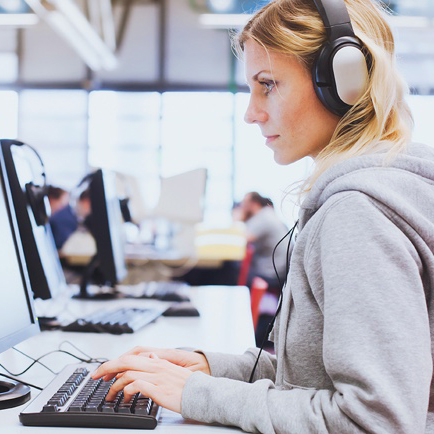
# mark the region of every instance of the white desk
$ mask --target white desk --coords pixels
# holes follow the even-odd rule
[[[241,354],[247,348],[255,345],[248,289],[244,287],[209,286],[193,288],[191,297],[201,316],[188,318],[162,317],[134,334],[115,335],[86,333],[50,332],[43,332],[15,346],[35,358],[49,351],[55,350],[62,341],[68,340],[92,357],[114,358],[137,345],[164,347],[191,347],[237,354]],[[59,433],[64,434],[76,433],[82,431],[101,434],[103,430],[97,429],[46,427],[25,427],[20,424],[18,416],[23,406],[0,411],[0,431],[5,434]],[[237,429],[216,425],[208,425],[183,419],[179,414],[163,409],[156,432],[181,433],[241,432]],[[67,311],[79,316],[97,309],[124,306],[144,306],[160,302],[145,300],[86,301],[70,300]],[[44,388],[51,380],[54,375],[39,365],[35,365],[25,374],[19,378]],[[0,355],[0,362],[13,371],[17,372],[29,364],[30,360],[13,350],[9,350]],[[54,353],[41,361],[57,372],[66,364],[75,363],[73,358],[64,354]],[[109,432],[133,434],[134,430],[114,429]],[[64,349],[78,355],[77,351],[65,344]],[[32,398],[39,392],[32,388]]]

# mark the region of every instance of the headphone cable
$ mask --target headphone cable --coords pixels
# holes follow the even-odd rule
[[[282,306],[283,292],[284,285],[286,285],[290,267],[289,262],[289,252],[292,239],[295,230],[298,225],[298,219],[293,227],[289,230],[287,234],[277,243],[273,251],[272,258],[273,266],[281,289],[280,294],[278,306],[276,312],[268,325],[267,329],[262,341],[260,349],[253,368],[248,382],[252,383],[255,372],[261,355],[269,334],[273,328],[276,318],[280,311]],[[285,279],[282,286],[280,279],[275,263],[275,253],[277,248],[280,244],[288,235],[289,237],[286,256],[287,260],[286,267],[286,271],[287,271]]]

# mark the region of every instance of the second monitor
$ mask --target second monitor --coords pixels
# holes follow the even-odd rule
[[[89,228],[96,242],[97,252],[88,265],[83,275],[78,298],[110,299],[116,297],[117,293],[114,288],[118,282],[125,278],[127,273],[125,259],[125,245],[122,229],[122,217],[120,205],[116,190],[115,174],[110,171],[99,169],[87,176],[91,213],[87,220]],[[90,294],[87,287],[90,280],[97,268],[104,282],[113,291]]]
[[[121,292],[116,289],[116,285],[126,277],[125,239],[123,231],[123,220],[119,200],[116,189],[115,174],[109,170],[99,169],[86,177],[88,184],[88,192],[91,212],[86,221],[89,229],[96,243],[96,253],[84,271],[80,288],[80,293],[75,297],[86,299],[111,299],[120,297],[147,298],[158,299],[164,301],[188,301],[187,286],[184,282],[169,282],[165,281],[153,282],[142,282],[139,289],[134,288],[130,290],[123,288]],[[99,283],[106,286],[95,290],[90,290],[88,284],[92,278],[99,277]]]

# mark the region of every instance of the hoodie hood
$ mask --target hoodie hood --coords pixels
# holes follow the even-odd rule
[[[403,219],[423,238],[427,241],[432,251],[434,251],[434,147],[415,143],[408,145],[406,150],[393,159],[391,163],[385,164],[385,152],[377,153],[355,157],[337,164],[326,171],[321,175],[301,205],[300,214],[300,231],[316,212],[329,198],[338,193],[348,191],[360,191],[386,206]]]

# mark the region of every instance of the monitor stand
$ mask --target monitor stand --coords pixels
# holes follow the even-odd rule
[[[7,379],[8,380],[0,380],[0,409],[6,409],[19,406],[27,402],[30,398],[30,388],[27,386],[19,382]]]
[[[80,292],[72,297],[77,299],[96,300],[110,300],[117,299],[122,297],[121,293],[114,288],[111,292],[103,292],[89,293],[88,288],[88,284],[95,270],[99,264],[99,261],[97,255],[95,255],[88,264],[85,269],[83,273],[80,285]]]

